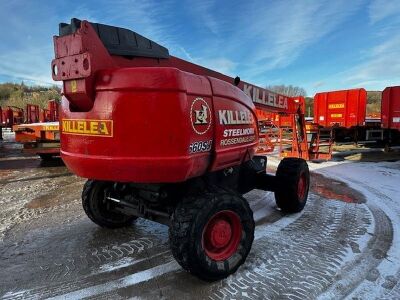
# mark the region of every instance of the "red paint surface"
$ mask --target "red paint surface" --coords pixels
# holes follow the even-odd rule
[[[66,134],[61,130],[62,157],[69,168],[82,177],[105,180],[112,180],[126,182],[176,182],[202,175],[208,170],[217,170],[239,164],[247,155],[247,159],[254,154],[258,134],[253,103],[238,89],[232,89],[230,84],[214,79],[183,72],[173,68],[125,68],[117,70],[100,72],[96,92],[96,97],[93,108],[88,112],[74,112],[70,110],[68,101],[64,98],[62,102],[62,119],[113,120],[113,137]],[[192,125],[191,116],[191,107],[196,98],[202,98],[211,110],[209,114],[209,129],[205,131],[204,125],[199,125],[197,134]],[[220,126],[218,111],[228,109],[234,111],[248,111],[253,117],[252,123],[247,125],[234,125]],[[221,146],[225,129],[254,128],[253,141],[230,146]],[[210,151],[190,154],[189,147],[193,142],[210,141],[214,142]],[[101,80],[110,76],[110,81]]]
[[[334,91],[331,92],[317,93],[314,98],[314,122],[315,122],[322,126],[327,127],[335,126],[349,128],[356,126],[361,126],[365,124],[367,94],[365,89],[354,89],[350,90]]]
[[[26,107],[26,114],[25,123],[35,123],[39,122],[40,118],[40,110],[39,105],[27,104]]]
[[[15,125],[20,124],[24,122],[24,113],[23,109],[16,107],[8,107],[2,110],[2,118],[3,126],[11,128]]]
[[[382,94],[381,111],[381,120],[383,128],[395,129],[400,130],[400,86],[393,87],[388,87],[384,90]]]
[[[223,261],[229,259],[237,251],[242,235],[242,225],[239,217],[235,212],[228,210],[221,211],[211,217],[209,221],[204,228],[202,236],[202,245],[208,257],[216,261]]]

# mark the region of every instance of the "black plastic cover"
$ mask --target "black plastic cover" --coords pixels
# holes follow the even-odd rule
[[[153,41],[138,34],[128,29],[117,27],[96,23],[90,23],[93,27],[106,48],[111,55],[115,55],[131,57],[144,57],[164,59],[170,58],[168,49],[158,44]],[[78,18],[71,19],[71,24],[61,23],[59,25],[59,36],[65,36],[76,32],[76,30],[80,28],[81,22]]]

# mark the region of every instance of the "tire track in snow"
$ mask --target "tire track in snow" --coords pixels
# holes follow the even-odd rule
[[[249,257],[245,265],[241,267],[237,273],[225,280],[211,286],[206,286],[203,295],[208,295],[211,289],[210,299],[245,298],[249,299],[278,297],[290,299],[313,298],[325,291],[336,281],[341,269],[349,262],[349,252],[357,252],[357,247],[366,236],[376,215],[364,205],[350,204],[334,201],[328,201],[317,196],[311,195],[309,204],[303,212],[296,215],[285,217],[271,224],[256,227],[256,239]],[[62,294],[73,295],[79,294],[68,294],[78,291],[85,293],[92,290],[94,276],[90,276],[85,284],[76,281],[84,281],[85,277],[79,277],[73,282],[54,282],[51,289],[44,287],[28,291],[9,293],[9,297],[18,295],[22,298],[32,297],[37,298],[43,296],[49,297]],[[168,273],[158,271],[152,276],[146,277],[148,281],[140,281],[131,280],[135,274],[129,274],[122,278],[120,272],[116,275],[110,272],[108,280],[98,284],[106,285],[110,280],[114,283],[112,289],[106,289],[99,294],[95,293],[97,298],[102,292],[112,295],[120,289],[135,287],[139,283],[154,288],[155,279]],[[68,271],[67,275],[74,274],[78,271],[69,265],[69,258],[57,263],[68,265],[68,269],[60,264],[56,269],[65,271],[56,274],[55,279],[59,280],[64,278],[63,274]],[[164,266],[159,264],[146,269],[140,269],[135,271],[143,275],[157,266]],[[383,233],[379,226],[375,226],[374,235],[378,236]],[[167,275],[174,285],[175,272]],[[112,259],[101,258],[108,263],[119,257],[114,255]],[[173,258],[169,254],[164,257],[163,263]],[[75,267],[79,264],[79,257],[73,257],[78,263],[74,262]],[[386,222],[382,229],[388,229]],[[123,280],[129,284],[120,285]],[[377,264],[383,259],[378,258]],[[180,291],[176,291],[177,298]],[[364,254],[363,250],[358,255]],[[103,285],[96,287],[101,289]]]
[[[157,243],[154,239],[140,238],[118,245],[101,247],[100,249],[93,249],[91,252],[78,257],[72,257],[57,261],[49,265],[41,266],[40,270],[46,274],[46,281],[49,281],[51,287],[43,287],[26,290],[16,291],[10,291],[4,295],[5,299],[16,298],[22,299],[31,298],[37,298],[46,295],[46,297],[67,293],[68,294],[78,290],[82,289],[82,281],[93,282],[93,277],[100,273],[107,273],[102,270],[105,264],[111,265],[116,259],[133,258],[133,264],[123,264],[126,268],[135,264],[135,258],[141,254],[147,254],[150,249],[154,253],[154,247],[160,246],[160,251],[167,249],[164,261],[174,261],[167,245]],[[274,223],[267,223],[256,228],[256,235],[258,232],[258,239],[262,236],[273,234],[293,222],[303,214],[301,213],[293,215],[284,216],[279,212],[273,210],[270,213],[272,217],[270,221]],[[72,275],[76,275],[80,275],[79,284],[75,281],[68,283]],[[97,267],[100,271],[95,271],[86,275],[82,276],[81,272],[87,272],[89,267],[93,270]],[[262,197],[253,202],[260,207],[260,201],[267,201],[266,197]],[[268,205],[272,206],[272,199],[270,196],[268,200]],[[86,292],[89,287],[89,285],[83,288]],[[261,204],[261,208],[264,208],[265,204]],[[159,275],[165,274],[159,271]],[[105,291],[110,292],[106,288]],[[141,271],[138,272],[144,272],[147,270]]]
[[[143,252],[156,246],[158,244],[153,239],[143,237],[135,239],[118,244],[102,246],[98,248],[94,248],[88,253],[84,253],[76,257],[65,258],[62,260],[53,262],[51,265],[41,265],[40,269],[45,272],[47,280],[51,281],[51,282],[63,279],[72,275],[86,271],[88,272],[92,269],[101,267],[104,264],[128,257],[141,254]]]
[[[371,281],[375,281],[379,273],[376,268],[386,257],[388,251],[389,251],[393,237],[393,233],[391,221],[382,210],[376,207],[369,207],[373,215],[375,222],[375,230],[365,250],[360,253],[354,260],[344,266],[342,270],[338,275],[338,280],[326,291],[319,297],[320,299],[343,298],[347,296],[365,280]]]
[[[397,272],[393,275],[383,277],[378,270],[381,269],[383,263],[390,264],[391,268],[395,267],[390,261],[390,259],[386,259],[389,261],[384,260],[380,260],[379,263],[375,262],[375,268],[367,269],[369,276],[361,276],[361,280],[357,280],[358,284],[349,288],[354,280],[349,273],[342,284],[338,293],[342,293],[345,289],[348,296],[353,297],[369,298],[373,295],[380,298],[387,297],[394,299],[400,298],[400,269],[397,264]],[[384,234],[384,238],[392,240],[388,248],[386,243],[383,245],[384,251],[377,249],[375,255],[379,255],[384,253],[385,257],[391,252],[398,255],[399,245],[393,244],[394,234],[398,234],[400,232],[394,230],[391,220],[395,220],[395,224],[398,224],[399,220],[399,216],[388,207],[397,207],[398,203],[379,190],[358,180],[331,171],[332,175],[337,177],[352,184],[353,188],[355,186],[360,190],[370,194],[380,200],[378,204],[372,199],[366,203],[372,211],[380,212],[380,219],[386,219],[386,222],[390,222],[390,230]],[[334,290],[329,292],[331,296],[336,291]],[[329,297],[328,293],[324,296]],[[381,239],[378,235],[377,239]],[[321,173],[325,173],[323,170]]]
[[[367,208],[363,205],[349,204],[333,201],[322,200],[312,196],[313,205],[309,205],[301,217],[272,237],[263,237],[255,244],[249,259],[256,268],[235,274],[216,286],[209,298],[213,300],[236,298],[243,298],[256,299],[261,298],[308,299],[316,297],[333,284],[342,267],[347,261],[346,256],[365,236],[373,220]],[[376,226],[374,234],[378,236],[387,232],[390,223],[379,222],[383,226]],[[254,256],[262,254],[259,258]],[[364,262],[369,266],[369,262]]]

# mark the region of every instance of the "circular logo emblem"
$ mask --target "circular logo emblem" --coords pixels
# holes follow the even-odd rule
[[[210,129],[211,125],[212,117],[210,108],[208,104],[203,98],[199,97],[193,101],[191,107],[190,111],[190,115],[192,127],[195,132],[200,135],[204,134]]]

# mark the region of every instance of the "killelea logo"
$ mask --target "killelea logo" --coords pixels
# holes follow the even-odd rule
[[[208,104],[203,98],[199,97],[196,97],[192,103],[190,113],[191,121],[193,130],[198,134],[201,135],[206,133],[210,128],[212,119],[211,112],[210,108]]]

